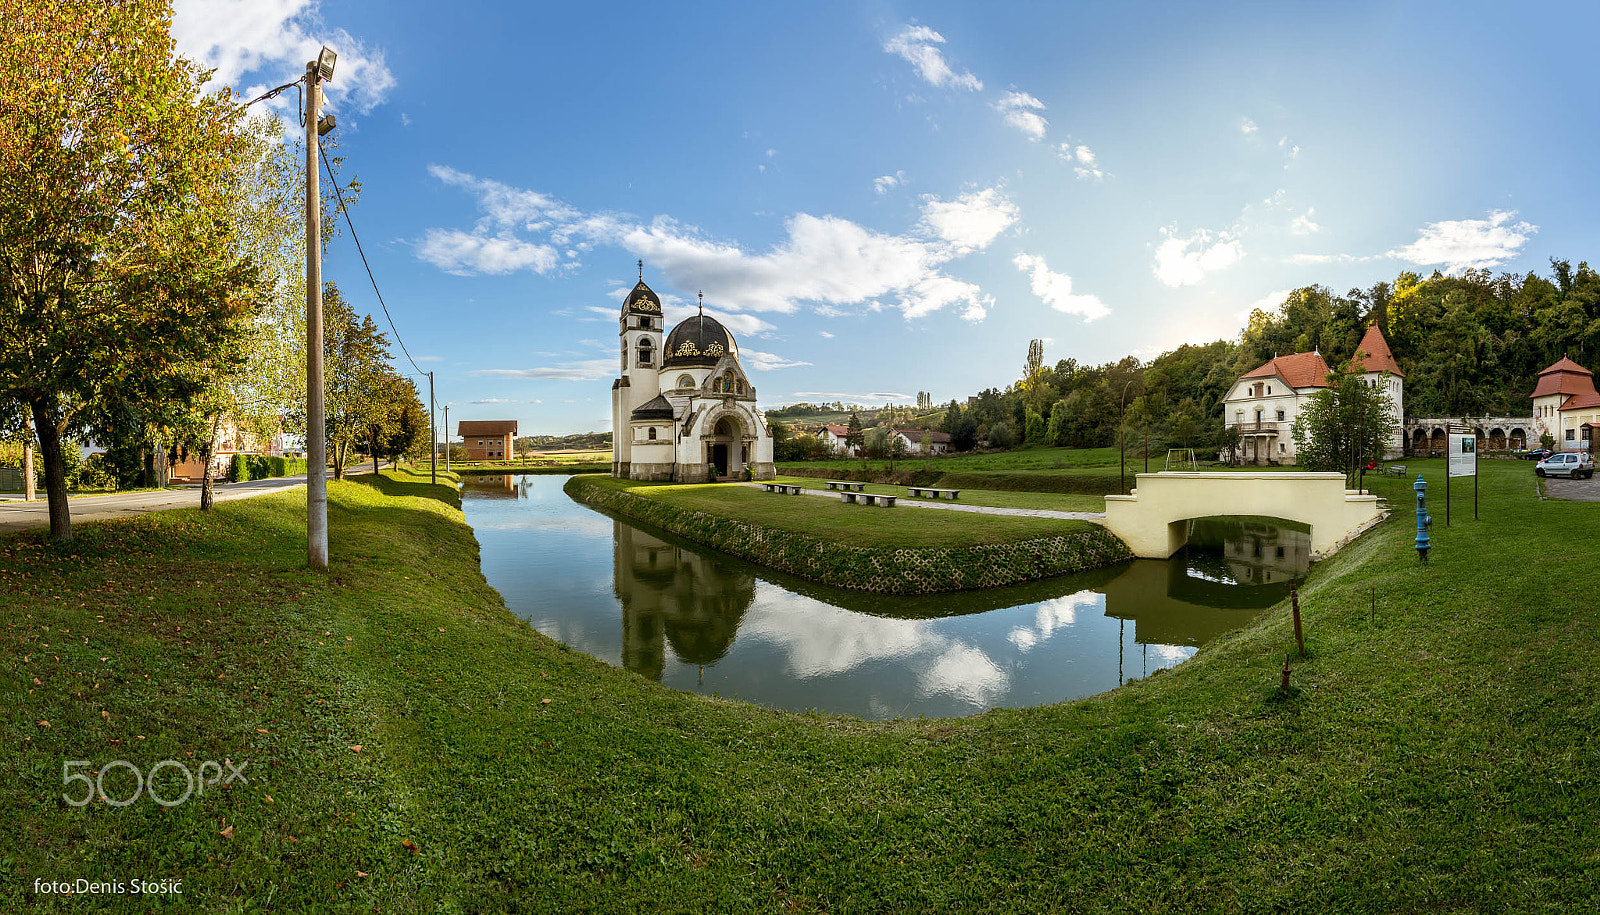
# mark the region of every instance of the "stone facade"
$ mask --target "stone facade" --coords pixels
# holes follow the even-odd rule
[[[1442,456],[1447,446],[1447,433],[1453,428],[1460,432],[1465,428],[1475,432],[1479,451],[1519,450],[1538,447],[1539,436],[1543,430],[1533,417],[1497,417],[1475,418],[1445,417],[1418,417],[1407,419],[1403,424],[1407,455],[1418,457],[1432,456],[1436,452]]]

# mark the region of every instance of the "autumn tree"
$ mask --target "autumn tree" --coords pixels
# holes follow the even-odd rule
[[[43,457],[52,536],[71,539],[62,439],[81,423],[83,412],[113,391],[124,397],[182,401],[204,388],[214,367],[232,360],[227,346],[241,331],[254,305],[255,271],[239,252],[226,217],[241,151],[240,108],[229,93],[199,94],[206,73],[174,54],[168,3],[105,0],[0,0],[0,191],[0,398],[27,403]]]
[[[1327,378],[1328,387],[1316,392],[1300,410],[1291,430],[1299,464],[1312,471],[1337,471],[1346,474],[1347,485],[1354,486],[1363,464],[1382,455],[1398,421],[1382,386],[1369,384],[1358,371],[1330,372]]]

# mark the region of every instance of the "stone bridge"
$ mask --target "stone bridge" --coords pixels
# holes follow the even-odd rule
[[[1313,559],[1326,556],[1381,518],[1376,496],[1345,489],[1344,474],[1300,472],[1165,472],[1139,475],[1132,495],[1106,495],[1106,527],[1142,558],[1168,558],[1186,543],[1190,519],[1218,516],[1265,516],[1309,525]]]

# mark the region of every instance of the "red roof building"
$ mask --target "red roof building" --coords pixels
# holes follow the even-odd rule
[[[1541,372],[1532,399],[1536,426],[1554,439],[1557,450],[1595,450],[1600,447],[1600,393],[1596,389],[1592,372],[1564,356],[1560,360]]]
[[[1404,375],[1392,354],[1386,340],[1376,324],[1372,324],[1357,348],[1352,360],[1352,365],[1358,365],[1366,372],[1386,372],[1403,379]]]
[[[458,433],[461,437],[469,459],[474,461],[495,460],[507,460],[514,455],[513,445],[519,424],[514,420],[495,420],[491,421],[461,421],[458,426]]]

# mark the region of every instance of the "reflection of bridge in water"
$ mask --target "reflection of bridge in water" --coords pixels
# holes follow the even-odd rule
[[[833,589],[760,570],[786,588],[842,609],[888,620],[913,620],[968,615],[1050,601],[1069,593],[1099,592],[1105,616],[1134,625],[1134,641],[1143,645],[1197,647],[1252,620],[1261,610],[1287,598],[1291,577],[1304,574],[1310,562],[1310,533],[1281,527],[1265,519],[1225,518],[1194,521],[1190,545],[1169,560],[1143,560],[1064,579],[1048,579],[1007,588],[901,597]],[[707,667],[727,656],[756,597],[757,569],[732,558],[683,543],[670,534],[648,532],[622,519],[614,519],[615,592],[622,611],[622,664],[628,669],[659,682],[667,665],[667,649],[681,662]]]

